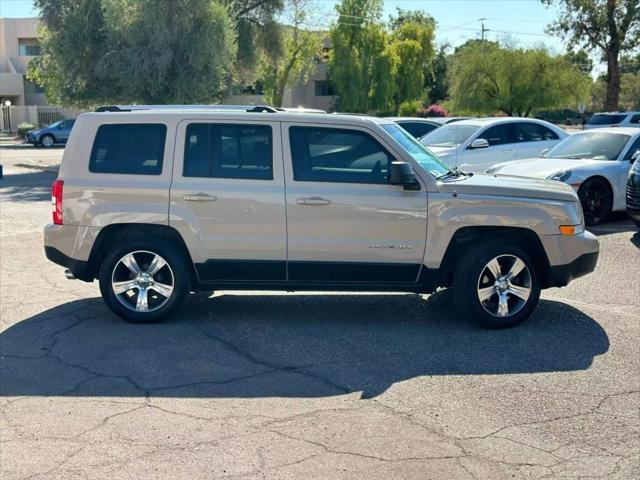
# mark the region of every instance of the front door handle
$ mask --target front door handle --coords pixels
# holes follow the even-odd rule
[[[300,198],[296,200],[296,204],[300,205],[317,206],[323,205],[327,205],[332,204],[330,200],[319,197],[310,197],[308,198]]]
[[[186,201],[216,201],[218,197],[204,193],[198,193],[196,194],[185,194],[182,198]]]

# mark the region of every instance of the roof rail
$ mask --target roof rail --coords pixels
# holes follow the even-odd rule
[[[271,106],[265,105],[258,105],[254,106],[248,105],[127,105],[123,106],[119,105],[109,105],[96,108],[95,112],[126,112],[142,110],[176,110],[180,109],[199,110],[235,111],[240,111],[252,113],[278,113],[277,109]]]

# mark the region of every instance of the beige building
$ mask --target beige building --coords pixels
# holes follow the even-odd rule
[[[0,18],[0,99],[3,104],[8,100],[14,105],[46,105],[45,93],[39,86],[27,80],[25,76],[29,62],[36,56],[40,54],[40,46],[37,37],[37,24],[35,18]]]
[[[40,46],[37,37],[37,18],[0,18],[0,99],[3,105],[8,99],[15,106],[29,105],[34,106],[47,104],[43,89],[25,78],[28,64],[34,57],[40,54]],[[322,62],[306,82],[299,82],[292,87],[286,88],[282,107],[304,107],[331,110],[336,98],[327,76],[326,64]],[[233,93],[224,99],[224,103],[231,104],[266,104],[259,87],[233,87]]]

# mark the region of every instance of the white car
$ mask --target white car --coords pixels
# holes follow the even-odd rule
[[[628,111],[626,112],[607,112],[594,114],[584,126],[585,129],[590,129],[610,127],[631,127],[640,128],[640,112],[636,111]]]
[[[576,190],[581,201],[587,225],[593,225],[602,222],[612,210],[625,210],[625,190],[630,167],[640,156],[640,128],[604,128],[596,130],[586,131],[573,134],[558,144],[543,157],[498,164],[488,169],[486,173],[538,178],[561,181],[570,185]]]
[[[457,167],[462,171],[480,173],[495,163],[539,156],[543,150],[553,147],[561,140],[569,136],[566,132],[550,123],[540,120],[517,117],[502,117],[500,118],[484,118],[464,120],[444,125],[420,139],[421,143],[425,145],[450,167]]]

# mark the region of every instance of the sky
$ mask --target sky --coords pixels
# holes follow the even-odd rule
[[[502,40],[506,38],[523,47],[529,47],[543,45],[550,49],[552,53],[561,54],[567,50],[564,40],[545,34],[545,26],[554,20],[558,13],[556,7],[546,7],[538,0],[385,0],[384,17],[395,14],[397,8],[408,10],[422,10],[434,17],[437,23],[436,44],[447,43],[454,47],[472,38],[480,38],[481,23],[480,19],[484,18],[484,26],[489,30],[485,35],[490,40]],[[32,0],[0,0],[0,17],[27,17],[36,15]],[[337,18],[334,9],[337,0],[313,0],[319,7],[314,20],[314,26],[327,26]]]

